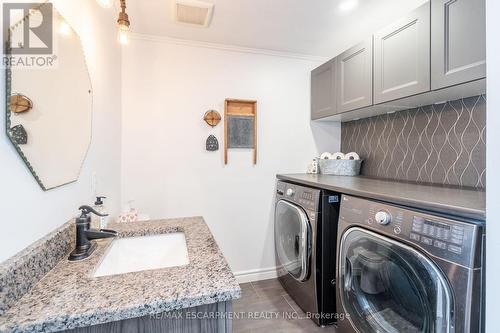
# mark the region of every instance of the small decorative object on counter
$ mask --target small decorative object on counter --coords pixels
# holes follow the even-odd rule
[[[118,218],[118,223],[134,222],[138,221],[138,213],[137,209],[133,208],[133,204],[134,200],[130,200],[126,206],[124,211]]]
[[[214,127],[218,125],[221,120],[221,116],[218,111],[214,110],[210,110],[205,113],[204,118],[205,121],[209,126]]]
[[[209,151],[215,151],[219,150],[219,144],[218,139],[213,135],[211,135],[207,138],[206,143],[206,150]]]
[[[307,173],[310,174],[317,174],[318,172],[318,159],[314,158],[312,162],[308,164],[307,169]]]
[[[10,129],[10,134],[15,143],[19,145],[23,145],[27,144],[28,139],[28,135],[23,125],[16,125]]]
[[[13,113],[17,114],[26,112],[30,111],[33,107],[33,103],[27,96],[20,94],[14,94],[10,96],[10,111]]]
[[[353,152],[346,154],[340,152],[334,154],[330,154],[330,158],[319,158],[319,172],[322,174],[334,175],[345,176],[355,176],[359,175],[362,162],[357,153]],[[324,154],[320,155],[323,157]]]

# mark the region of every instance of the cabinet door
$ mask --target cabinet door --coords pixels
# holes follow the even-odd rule
[[[333,59],[313,70],[311,73],[311,119],[318,119],[336,114],[336,84],[335,80],[336,64],[336,59]]]
[[[337,83],[338,87],[337,106],[337,113],[345,112],[364,107],[369,106],[373,104],[372,83],[372,57],[373,53],[372,46],[372,39],[369,39],[346,51],[337,57]]]
[[[374,103],[377,104],[425,92],[430,90],[430,4],[426,3],[395,23],[379,31],[374,34]]]
[[[485,0],[432,0],[432,89],[438,89],[486,77],[486,33],[485,28]]]

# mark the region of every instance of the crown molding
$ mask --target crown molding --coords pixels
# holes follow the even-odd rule
[[[322,63],[330,60],[326,57],[316,56],[303,54],[255,48],[251,48],[232,45],[223,44],[206,42],[175,38],[163,36],[135,33],[130,33],[128,38],[132,39],[160,43],[180,45],[195,47],[207,48],[227,51],[232,52],[245,53],[263,55],[296,59]]]

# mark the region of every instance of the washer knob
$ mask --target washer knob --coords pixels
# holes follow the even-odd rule
[[[292,188],[288,188],[286,192],[286,195],[289,197],[293,196],[295,192]]]
[[[378,224],[385,225],[389,224],[391,220],[391,218],[390,214],[384,211],[380,211],[375,214],[375,219]]]

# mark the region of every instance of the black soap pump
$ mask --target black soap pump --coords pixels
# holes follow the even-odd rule
[[[86,258],[92,254],[96,247],[96,243],[90,240],[114,237],[118,234],[115,231],[102,229],[100,230],[90,229],[91,218],[90,214],[92,213],[101,217],[106,216],[106,214],[102,214],[98,212],[91,207],[85,205],[78,208],[81,212],[80,216],[76,218],[76,244],[75,249],[71,253],[69,257],[69,261],[78,261]]]

